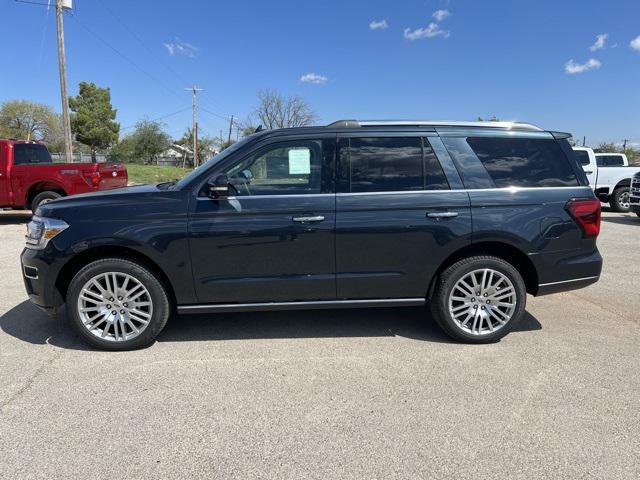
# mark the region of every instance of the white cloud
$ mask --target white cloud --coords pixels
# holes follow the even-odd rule
[[[574,74],[583,73],[591,70],[598,69],[602,66],[601,62],[595,59],[589,59],[586,63],[582,64],[577,63],[571,58],[565,65],[565,72],[568,74]]]
[[[446,30],[441,29],[438,24],[432,22],[425,28],[418,28],[414,30],[407,28],[404,31],[404,38],[412,41],[420,39],[432,38],[440,36],[444,38],[448,38],[450,36],[450,32]]]
[[[440,10],[436,10],[433,14],[433,18],[438,22],[441,22],[447,18],[451,15],[450,11],[449,11],[445,9],[438,9]]]
[[[630,46],[632,49],[640,51],[640,36],[638,36],[630,42]]]
[[[589,48],[592,51],[596,51],[604,48],[605,47],[605,43],[609,35],[610,34],[604,33],[606,34],[601,34],[597,35],[595,43]]]
[[[328,78],[324,76],[314,73],[309,73],[302,75],[300,78],[300,82],[304,83],[319,84],[317,85],[325,84],[328,82]]]
[[[370,22],[369,27],[370,30],[386,29],[388,28],[388,24],[386,20],[387,19],[385,19],[378,21],[374,20]]]
[[[163,44],[171,56],[178,55],[182,55],[186,56],[190,58],[195,58],[198,48],[191,44],[183,41],[176,37],[174,42],[165,43]]]

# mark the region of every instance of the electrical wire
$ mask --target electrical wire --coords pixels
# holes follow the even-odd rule
[[[193,107],[189,106],[174,112],[149,120],[149,121],[154,122],[156,122],[164,119],[178,114],[186,111],[191,109]],[[125,127],[121,128],[120,127],[120,131],[131,129],[136,127],[136,124]]]

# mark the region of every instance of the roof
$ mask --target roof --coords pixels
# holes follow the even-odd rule
[[[339,120],[328,125],[327,128],[349,128],[372,127],[399,127],[404,126],[427,127],[450,127],[473,128],[491,128],[511,130],[544,131],[542,129],[530,123],[518,122],[484,121],[469,122],[459,121],[435,121],[413,120]]]

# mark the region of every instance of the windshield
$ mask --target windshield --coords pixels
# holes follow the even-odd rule
[[[232,145],[210,159],[203,163],[177,182],[173,188],[177,190],[182,188],[190,183],[194,179],[198,177],[203,171],[208,169],[213,165],[223,160],[241,148],[254,138],[254,136],[250,135]]]

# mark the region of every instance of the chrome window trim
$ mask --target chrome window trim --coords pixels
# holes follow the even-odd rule
[[[341,197],[350,196],[392,195],[431,194],[456,193],[479,192],[498,192],[515,193],[528,191],[549,190],[586,190],[591,191],[591,188],[587,186],[567,186],[565,187],[507,187],[479,189],[458,189],[424,190],[392,191],[366,192],[345,192],[337,193],[315,194],[252,195],[240,196],[233,196],[221,198],[227,200],[257,199],[262,198],[294,198],[317,197],[330,197],[337,196]],[[208,197],[198,197],[197,200],[215,200]]]

